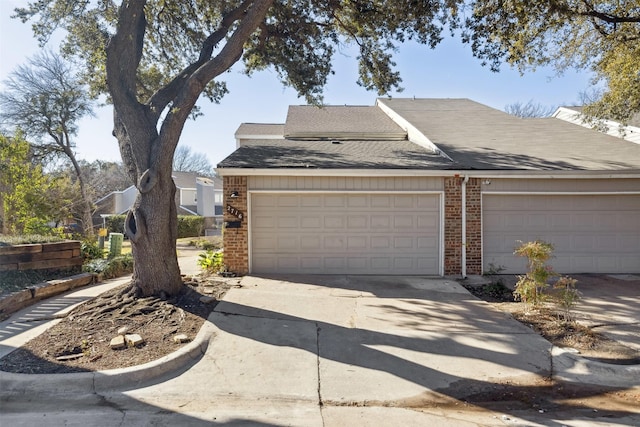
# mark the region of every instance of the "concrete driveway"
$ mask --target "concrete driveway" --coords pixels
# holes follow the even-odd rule
[[[240,288],[231,289],[209,318],[216,334],[202,358],[184,371],[140,388],[97,392],[72,399],[63,394],[48,393],[46,398],[35,396],[10,396],[3,401],[3,419],[13,425],[29,425],[45,417],[53,426],[74,422],[80,425],[262,425],[329,426],[436,425],[440,426],[555,425],[579,426],[594,425],[594,409],[578,403],[569,413],[540,406],[549,390],[547,379],[552,373],[551,345],[528,328],[477,299],[453,280],[422,277],[323,276],[246,277],[242,279]],[[640,409],[622,404],[602,414],[605,425],[640,425]],[[606,389],[589,387],[578,398],[588,400]],[[536,396],[531,401],[521,396]]]
[[[551,345],[528,328],[472,296],[454,280],[420,277],[314,276],[248,277],[242,279],[242,287],[230,290],[209,319],[215,325],[216,334],[204,358],[179,377],[155,386],[126,392],[126,396],[140,402],[201,417],[203,412],[216,414],[216,421],[234,423],[239,419],[269,425],[347,426],[416,425],[588,425],[593,421],[593,409],[563,414],[550,414],[536,406],[505,403],[502,412],[493,404],[467,407],[464,401],[489,402],[509,394],[545,394],[552,368]],[[640,423],[638,411],[621,411],[613,415],[625,425]]]

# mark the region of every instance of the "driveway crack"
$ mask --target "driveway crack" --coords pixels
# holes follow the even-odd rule
[[[320,356],[320,333],[321,329],[318,323],[316,322],[316,346],[317,368],[317,389],[319,410],[322,423],[323,427],[325,424],[323,413],[323,407],[324,405],[322,397],[321,382]]]

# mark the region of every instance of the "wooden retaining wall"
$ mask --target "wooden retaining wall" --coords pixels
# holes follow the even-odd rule
[[[82,265],[82,258],[80,249],[81,241],[64,241],[64,242],[7,246],[0,247],[0,271],[25,270],[54,269],[67,268]]]

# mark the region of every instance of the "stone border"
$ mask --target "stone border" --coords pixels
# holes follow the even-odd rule
[[[99,282],[97,276],[91,273],[82,273],[62,279],[52,280],[36,284],[19,291],[14,292],[4,297],[0,297],[0,316],[8,316],[24,308],[42,300],[81,287]]]
[[[144,364],[125,368],[91,372],[59,374],[19,374],[0,371],[0,382],[4,391],[14,393],[30,394],[55,393],[59,394],[83,392],[90,393],[99,393],[121,388],[126,389],[137,388],[148,382],[180,369],[201,358],[205,353],[214,334],[215,328],[212,322],[207,318],[193,341],[181,348],[163,357]]]

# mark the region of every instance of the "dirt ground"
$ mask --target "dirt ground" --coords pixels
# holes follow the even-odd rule
[[[634,364],[640,364],[640,352],[602,334],[598,332],[594,322],[585,321],[585,316],[581,313],[603,309],[587,307],[580,309],[583,304],[580,300],[573,312],[575,318],[580,320],[564,321],[551,304],[528,310],[524,303],[514,300],[513,292],[514,278],[495,276],[490,284],[484,285],[463,285],[466,289],[479,298],[488,302],[495,308],[501,311],[510,313],[515,319],[530,327],[556,346],[564,348],[571,348],[578,351],[583,357],[606,363],[629,365]],[[636,286],[636,284],[615,283],[616,279],[608,278],[598,275],[580,276],[578,287],[587,290],[598,286],[599,292],[604,292],[605,288],[614,288],[618,286]]]
[[[100,308],[85,313],[87,304],[100,305],[100,301],[113,301],[122,288],[117,288],[75,309],[59,323],[42,334],[0,360],[0,370],[17,373],[65,373],[114,369],[140,365],[160,358],[175,351],[186,344],[174,342],[174,336],[181,334],[187,335],[189,341],[194,339],[204,322],[219,300],[230,287],[238,286],[239,279],[223,279],[216,276],[202,277],[184,277],[186,286],[183,292],[173,300],[162,301],[156,298],[141,298],[110,311],[103,309],[104,313],[96,315]],[[145,343],[113,351],[109,344],[122,328],[126,328],[126,334],[139,334]]]

